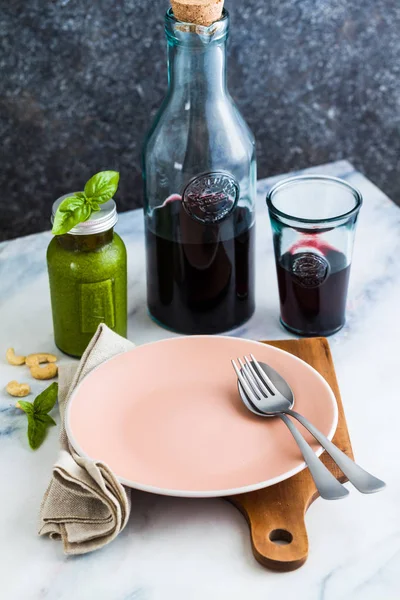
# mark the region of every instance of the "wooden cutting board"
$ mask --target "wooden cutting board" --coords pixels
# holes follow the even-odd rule
[[[307,559],[309,546],[305,522],[305,514],[309,506],[319,495],[308,469],[306,469],[285,481],[264,489],[226,498],[240,510],[249,524],[252,547],[255,558],[264,566],[277,571],[292,571],[302,566]],[[286,340],[265,342],[295,355],[314,367],[326,380],[335,394],[339,411],[338,427],[332,441],[349,456],[354,458],[329,345],[326,338],[306,338],[304,339]],[[325,451],[320,458],[339,481],[344,482],[348,480]]]

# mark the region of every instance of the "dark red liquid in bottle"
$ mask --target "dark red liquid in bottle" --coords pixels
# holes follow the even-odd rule
[[[341,253],[329,248],[324,254],[309,252],[285,253],[277,265],[277,271],[281,310],[281,319],[284,326],[298,334],[311,336],[320,335],[328,335],[338,331],[345,323],[345,312],[350,266],[346,266],[346,257]]]
[[[174,201],[155,209],[146,226],[147,278],[147,294],[148,306],[151,316],[162,325],[179,332],[191,334],[214,333],[222,332],[238,326],[247,320],[254,311],[254,227],[250,213],[247,208],[238,207],[219,223],[207,224],[197,222],[187,214],[180,201]]]

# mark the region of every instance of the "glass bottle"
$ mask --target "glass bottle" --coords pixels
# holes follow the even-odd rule
[[[255,140],[228,92],[226,82],[226,46],[230,17],[225,9],[220,20],[208,27],[178,22],[170,8],[165,17],[165,28],[168,45],[168,91],[146,140],[143,153],[145,194],[145,218],[147,273],[147,298],[150,315],[162,326],[185,333],[216,333],[236,327],[246,321],[254,312],[254,207],[256,191],[256,171]]]
[[[71,356],[80,357],[83,353],[100,323],[104,323],[114,331],[125,338],[127,334],[127,255],[124,243],[113,228],[118,219],[114,199],[100,205],[100,211],[93,213],[88,221],[80,223],[67,233],[53,238],[50,243],[47,252],[47,261],[50,287],[55,343],[61,351]],[[53,204],[53,216],[62,200],[68,196],[68,193]]]

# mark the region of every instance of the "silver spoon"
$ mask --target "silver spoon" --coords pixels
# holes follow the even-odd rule
[[[248,374],[243,363],[239,360],[243,369],[240,371],[233,360],[232,363],[238,377],[238,386],[240,395],[243,402],[248,409],[255,414],[262,417],[280,417],[292,434],[298,446],[309,469],[319,493],[322,498],[329,500],[334,500],[342,498],[349,494],[348,490],[340,483],[320,460],[289,418],[282,410],[282,406],[279,403],[270,405],[270,411],[266,413],[259,411],[256,407],[258,399],[254,394],[248,383]]]
[[[292,410],[295,398],[292,390],[283,377],[267,364],[257,362],[252,354],[251,361],[245,356],[246,366],[241,361],[241,367],[245,370],[250,383],[257,384],[257,390],[261,396],[253,408],[260,414],[270,413],[271,409],[278,410],[298,420],[314,437],[333,459],[352,484],[362,493],[372,493],[382,490],[386,484],[360,467],[302,415]],[[243,401],[243,390],[240,390]]]

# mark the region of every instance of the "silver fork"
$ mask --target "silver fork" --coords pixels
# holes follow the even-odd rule
[[[239,359],[242,369],[246,373],[247,379],[258,397],[255,409],[265,414],[270,411],[272,403],[287,415],[294,417],[309,431],[327,452],[354,486],[362,493],[372,493],[382,490],[385,486],[384,482],[366,471],[358,465],[335,445],[330,440],[302,415],[292,410],[294,402],[294,394],[290,387],[280,374],[275,371],[268,365],[261,366],[252,354],[251,356],[252,362],[245,356],[246,366]],[[285,395],[278,390],[271,377],[284,388]],[[257,389],[254,389],[254,383]]]
[[[242,361],[238,358],[241,370],[232,359],[232,364],[249,403],[241,396],[246,407],[254,413],[263,416],[262,412],[267,416],[281,418],[292,434],[298,446],[309,469],[319,493],[322,498],[329,500],[334,500],[342,498],[349,494],[348,490],[340,483],[320,460],[289,418],[282,410],[282,403],[275,401],[275,397],[272,397],[272,404],[270,401],[268,411],[257,410],[262,398],[268,398],[265,385],[263,387],[259,386],[255,377]],[[285,399],[285,409],[287,406],[287,402]]]

